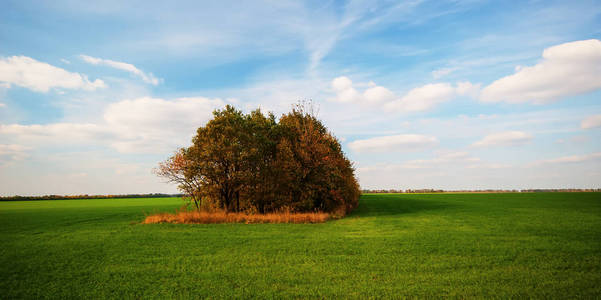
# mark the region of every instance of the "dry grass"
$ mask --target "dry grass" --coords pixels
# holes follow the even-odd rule
[[[168,213],[161,213],[148,216],[143,222],[144,224],[161,223],[197,224],[230,223],[244,223],[248,224],[255,223],[322,223],[330,219],[330,215],[326,213],[296,213],[284,212],[280,213],[258,214],[234,213],[228,213],[221,211],[214,212],[192,211],[179,211],[174,214]]]

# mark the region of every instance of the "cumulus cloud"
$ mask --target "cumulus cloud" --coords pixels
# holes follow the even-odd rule
[[[154,85],[158,85],[161,80],[157,78],[151,73],[146,73],[139,69],[133,65],[128,63],[99,58],[89,56],[85,55],[80,55],[80,58],[86,62],[95,65],[103,65],[111,67],[117,69],[129,72],[141,78],[145,82]]]
[[[0,164],[6,163],[11,161],[22,160],[28,157],[27,152],[31,148],[20,145],[14,144],[0,144]]]
[[[106,87],[105,83],[99,79],[92,81],[89,80],[86,75],[70,72],[43,62],[38,61],[32,58],[24,56],[11,56],[13,57],[0,58],[0,82],[11,85],[12,84],[30,89],[37,92],[48,92],[51,88],[74,89],[93,90]]]
[[[601,41],[594,39],[561,44],[545,49],[542,55],[542,61],[532,67],[517,67],[515,73],[497,80],[483,89],[480,99],[485,102],[498,102],[519,103],[531,101],[535,103],[546,103],[565,97],[589,92],[601,88]]]
[[[524,132],[518,131],[508,131],[504,132],[496,133],[485,136],[482,140],[481,140],[471,144],[476,147],[499,146],[513,146],[525,144],[533,139],[532,135]]]
[[[457,83],[456,92],[458,95],[464,96],[468,96],[474,99],[478,97],[481,89],[481,85],[479,84],[472,84],[472,83],[468,81],[463,81],[465,82],[459,82]]]
[[[221,99],[195,98],[180,98],[169,100],[154,98],[140,98],[113,103],[104,111],[104,122],[96,124],[64,123],[24,125],[16,124],[0,125],[0,137],[15,140],[27,145],[35,146],[57,146],[78,144],[87,145],[93,144],[108,146],[124,153],[139,153],[143,152],[158,153],[169,151],[188,144],[197,127],[204,125],[211,118],[213,110],[225,105]]]
[[[378,104],[388,111],[395,112],[412,112],[425,111],[433,108],[437,105],[447,101],[456,96],[466,96],[475,97],[479,90],[479,85],[474,85],[469,82],[461,82],[455,87],[448,83],[442,83],[428,84],[413,89],[403,96],[396,96],[393,92],[386,88],[370,82],[369,87],[362,92],[358,91],[353,85],[353,83],[348,77],[342,76],[334,79],[331,84],[332,88],[336,95],[330,101],[346,103],[356,103],[366,105],[371,105]]]
[[[131,100],[125,100],[110,105],[104,113],[104,118],[109,126],[120,133],[124,140],[116,142],[112,145],[122,152],[135,152],[144,149],[152,150],[157,145],[179,145],[188,143],[196,128],[203,125],[211,119],[213,110],[224,105],[222,100],[199,97],[191,98],[180,98],[172,100],[145,97]]]
[[[423,149],[437,145],[438,141],[435,137],[415,134],[400,134],[402,135],[384,136],[361,140],[357,140],[350,143],[348,145],[351,149],[357,152],[368,152],[407,151]]]
[[[362,95],[354,88],[351,80],[348,77],[342,76],[334,79],[331,84],[333,89],[336,93],[336,97],[330,100],[340,102],[357,102],[361,100]]]
[[[584,129],[589,129],[594,128],[601,127],[601,114],[597,115],[593,115],[586,118],[581,122],[581,128]]]
[[[428,110],[441,103],[449,100],[455,96],[455,90],[449,83],[439,83],[435,84],[429,84],[410,90],[406,95],[401,98],[388,103],[384,106],[387,110],[392,111],[415,112]]]

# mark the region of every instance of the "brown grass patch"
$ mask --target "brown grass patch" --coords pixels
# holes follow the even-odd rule
[[[244,223],[248,224],[255,223],[322,223],[330,219],[330,215],[326,213],[295,213],[285,212],[279,213],[257,214],[235,213],[228,213],[220,211],[215,212],[193,211],[179,211],[174,214],[168,213],[161,213],[147,216],[143,224],[162,223],[197,224],[232,223]]]

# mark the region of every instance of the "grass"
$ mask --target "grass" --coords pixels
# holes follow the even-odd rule
[[[269,298],[295,297],[308,298],[424,297],[499,298],[517,297],[552,298],[601,298],[601,193],[526,193],[521,194],[376,194],[362,196],[359,208],[345,218],[317,224],[141,224],[147,214],[164,211],[174,211],[182,204],[180,199],[131,199],[0,202],[0,291],[3,298],[246,298],[250,297]]]
[[[256,214],[238,213],[233,212],[227,213],[224,211],[213,211],[215,212],[181,210],[174,213],[159,213],[147,216],[143,222],[144,224],[162,223],[195,224],[239,223],[251,224],[258,223],[322,223],[330,219],[330,214],[318,212],[314,213],[293,213],[286,211],[279,213]]]

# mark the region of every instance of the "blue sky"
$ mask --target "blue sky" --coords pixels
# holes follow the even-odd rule
[[[0,12],[0,195],[176,192],[176,187],[164,183],[150,171],[179,147],[188,145],[195,129],[210,119],[212,110],[230,103],[246,111],[259,107],[280,115],[298,101],[311,98],[319,109],[319,116],[341,141],[345,152],[355,164],[362,188],[438,188],[449,189],[601,187],[601,2],[597,1],[412,1],[229,1],[208,2],[100,1],[93,3],[77,1],[2,1]]]

